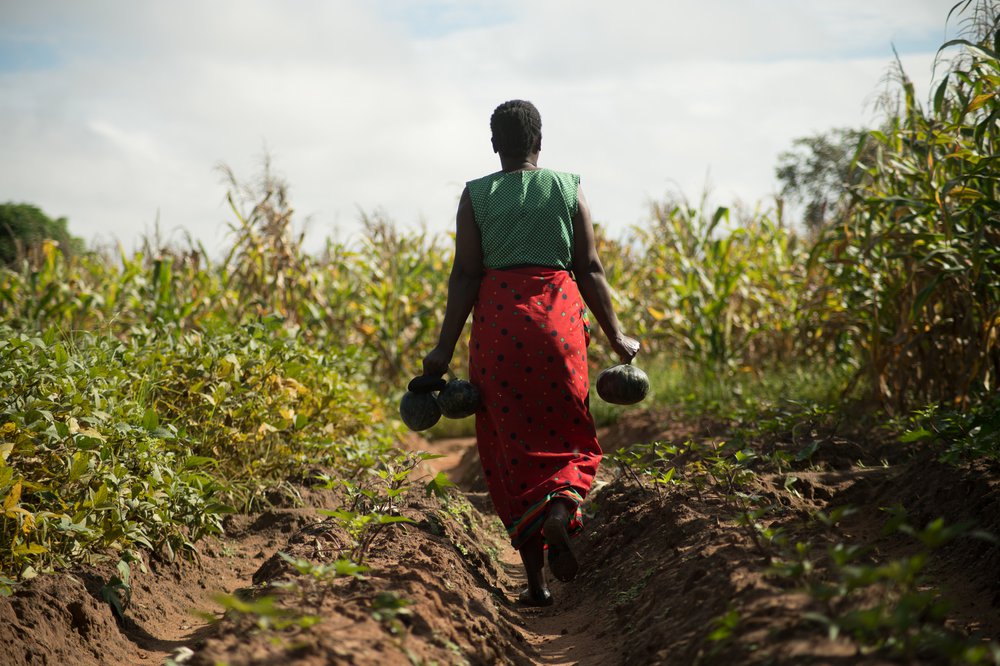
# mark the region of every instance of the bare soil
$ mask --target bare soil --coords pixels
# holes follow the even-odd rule
[[[552,583],[556,604],[544,609],[522,608],[514,602],[524,583],[518,556],[507,544],[484,489],[472,439],[431,441],[410,438],[403,446],[444,454],[419,470],[425,476],[444,470],[460,488],[447,503],[425,493],[420,483],[407,495],[402,513],[414,522],[390,526],[370,547],[364,579],[344,576],[319,585],[297,574],[278,552],[320,563],[335,562],[349,542],[347,534],[317,509],[337,507],[338,497],[314,488],[303,491],[304,507],[279,506],[259,514],[231,516],[224,537],[201,542],[196,560],[169,562],[147,556],[145,572],[133,565],[133,595],[124,621],[117,620],[99,592],[114,570],[110,564],[38,576],[0,603],[0,664],[163,664],[168,658],[195,665],[336,664],[865,664],[908,663],[884,651],[865,650],[844,635],[836,638],[806,614],[817,611],[816,601],[771,571],[771,554],[737,521],[732,502],[714,488],[642,487],[605,465],[586,508],[590,518],[577,546],[584,567],[573,584]],[[906,535],[883,533],[888,507],[903,506],[914,526],[942,517],[1000,535],[1000,467],[983,462],[958,467],[938,462],[932,454],[903,450],[888,440],[831,437],[811,456],[780,475],[762,470],[752,482],[752,492],[779,507],[765,518],[771,527],[813,544],[817,553],[837,542],[867,544],[866,561],[878,563],[916,553],[920,544]],[[1000,638],[1000,547],[990,540],[965,537],[936,551],[923,582],[951,601],[946,625],[956,632],[985,640]],[[642,441],[716,440],[727,437],[728,423],[679,419],[667,412],[633,412],[599,435],[606,452]],[[319,618],[263,631],[260,615],[221,612],[219,592],[250,602],[269,594],[300,617]],[[822,525],[809,516],[847,506],[854,508],[834,526]],[[400,612],[379,612],[381,602],[407,599]],[[935,663],[936,658],[917,654],[910,663]],[[723,632],[727,615],[736,620]]]

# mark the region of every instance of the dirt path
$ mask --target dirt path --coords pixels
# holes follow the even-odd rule
[[[594,609],[581,606],[571,606],[564,603],[543,609],[517,608],[518,624],[522,630],[527,643],[535,654],[536,663],[557,666],[568,666],[575,665],[586,666],[615,663],[608,653],[608,642],[595,637],[590,631]],[[509,547],[502,555],[511,581],[508,593],[512,598],[525,587],[523,571],[519,555]],[[557,599],[566,597],[565,585],[556,581],[549,584]]]
[[[590,665],[613,663],[608,654],[608,642],[594,636],[591,628],[594,609],[567,603],[567,585],[551,579],[549,584],[557,603],[547,608],[528,608],[514,605],[509,617],[518,626],[535,663],[555,666]],[[492,513],[492,507],[483,495],[474,438],[455,438],[414,442],[414,446],[443,457],[427,461],[424,466],[429,475],[442,471],[467,494],[480,511]],[[504,574],[502,586],[506,597],[513,601],[526,586],[525,576],[519,553],[506,540],[498,555]]]
[[[518,627],[535,663],[556,666],[594,666],[629,662],[622,656],[621,643],[628,639],[621,635],[615,620],[620,614],[616,603],[622,599],[602,579],[601,571],[587,571],[588,563],[593,564],[594,548],[600,538],[581,539],[578,549],[583,568],[580,577],[573,584],[564,584],[549,577],[549,586],[557,602],[549,608],[529,608],[513,605],[509,616]],[[428,473],[443,471],[465,492],[481,511],[492,514],[476,455],[474,437],[412,442],[416,446],[443,457],[426,462]],[[679,432],[690,432],[691,426],[681,427],[645,413],[640,413],[612,428],[605,428],[598,435],[607,452],[653,436],[679,437]],[[526,584],[520,555],[505,541],[500,556],[505,572],[504,590],[506,598],[514,600]],[[600,468],[594,487],[595,491],[613,481],[614,471],[606,464]],[[630,583],[625,589],[634,589]]]
[[[862,652],[859,644],[842,636],[832,639],[825,629],[802,618],[821,609],[799,588],[803,583],[775,578],[771,566],[790,551],[764,551],[734,519],[731,502],[716,494],[674,490],[655,494],[616,482],[594,498],[594,517],[577,545],[586,568],[572,585],[551,584],[557,602],[552,608],[512,610],[536,663],[566,665],[653,663],[889,663],[881,652]],[[921,557],[920,541],[912,537],[885,532],[889,507],[900,505],[913,525],[921,526],[943,517],[947,524],[969,523],[996,534],[1000,525],[1000,465],[983,463],[961,468],[937,462],[931,453],[885,463],[879,442],[842,441],[818,454],[806,469],[757,476],[754,491],[776,507],[766,522],[811,546],[818,567],[827,567],[825,551],[840,544],[860,544],[865,554],[857,566],[894,566]],[[926,640],[940,640],[944,630],[975,637],[1000,641],[1000,549],[986,541],[967,537],[936,551],[922,577],[921,590],[939,593],[948,614],[943,624],[915,619],[909,631],[913,647],[903,647],[922,663],[941,663],[945,650],[926,652]],[[646,413],[600,434],[607,451],[639,441],[681,441],[692,436],[712,439],[717,423],[676,424]],[[435,462],[460,485],[475,484],[475,455],[457,453],[473,441],[427,442],[427,449],[449,454]],[[505,594],[513,599],[524,583],[519,557],[508,545],[501,555],[507,575]],[[877,605],[882,588],[875,586],[848,594],[840,603],[868,607]],[[818,525],[813,515],[829,515],[837,508],[849,509],[834,525]],[[609,484],[614,474],[604,465],[597,486]],[[734,618],[731,630],[724,629],[726,617]]]
[[[519,607],[514,601],[525,583],[520,558],[505,539],[485,489],[472,438],[428,441],[413,437],[404,446],[441,455],[417,470],[427,480],[442,470],[463,492],[443,502],[414,486],[401,511],[412,522],[387,529],[371,546],[364,578],[341,575],[319,583],[297,574],[277,553],[320,565],[336,562],[351,541],[345,530],[316,511],[341,505],[331,491],[302,489],[305,508],[277,507],[257,514],[230,516],[225,538],[202,541],[197,561],[147,561],[147,572],[134,571],[133,594],[124,623],[117,622],[100,596],[113,564],[39,577],[0,603],[0,662],[11,666],[161,664],[170,656],[193,666],[289,664],[544,664],[556,666],[610,664],[899,664],[900,655],[866,649],[844,634],[835,637],[809,617],[825,610],[803,590],[802,580],[776,577],[774,564],[788,558],[789,549],[762,548],[719,488],[688,483],[655,489],[616,476],[612,464],[604,465],[586,506],[588,525],[576,545],[584,568],[572,584],[550,583],[557,603],[545,609]],[[932,455],[887,460],[878,443],[853,441],[824,448],[795,471],[758,470],[746,491],[772,507],[760,526],[808,545],[810,566],[830,577],[830,549],[842,543],[863,545],[859,566],[890,565],[920,553],[913,537],[884,534],[887,507],[902,506],[913,525],[925,525],[941,516],[950,524],[967,520],[984,530],[1000,533],[1000,465],[982,462],[958,467],[938,462]],[[927,563],[921,590],[939,590],[951,603],[941,627],[980,639],[1000,639],[1000,547],[986,539],[963,539],[943,548]],[[658,414],[638,413],[599,435],[606,452],[637,442],[714,440],[725,426],[710,422],[683,422]],[[219,592],[253,602],[264,593],[281,608],[303,608],[320,623],[311,629],[299,611],[286,616],[263,610],[225,615],[215,598]],[[946,663],[940,652],[923,654],[917,631],[906,663]],[[859,589],[837,602],[863,606],[879,600],[880,589]],[[830,526],[815,518],[842,507],[853,509]]]

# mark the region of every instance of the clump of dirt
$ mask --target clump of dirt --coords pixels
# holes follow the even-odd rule
[[[607,454],[632,445],[656,441],[683,442],[689,440],[699,440],[710,439],[726,432],[729,424],[709,417],[691,418],[673,410],[651,409],[633,409],[613,424],[599,429],[598,438],[603,451]]]
[[[271,553],[273,548],[304,524],[318,520],[312,508],[274,509],[251,515],[232,515],[225,522],[228,534],[222,538],[208,538],[199,543],[197,559],[169,561],[145,552],[143,565],[131,565],[131,594],[124,620],[117,619],[110,604],[102,599],[101,590],[116,572],[111,560],[103,564],[79,568],[73,571],[39,575],[19,588],[10,598],[0,598],[0,663],[18,666],[23,664],[82,665],[159,664],[179,649],[196,645],[210,632],[209,622],[195,613],[222,614],[212,597],[247,585],[252,574]]]
[[[801,581],[777,576],[773,565],[788,557],[796,541],[807,545],[808,556],[820,570],[829,567],[830,549],[840,544],[859,547],[864,555],[858,563],[873,567],[927,552],[918,538],[885,530],[894,504],[900,506],[907,524],[917,533],[936,518],[978,529],[933,552],[921,576],[921,590],[937,590],[949,609],[940,629],[982,641],[1000,638],[1000,549],[995,538],[1000,532],[1000,465],[984,461],[958,467],[937,461],[934,451],[901,450],[898,443],[879,434],[857,437],[821,425],[785,450],[820,444],[779,473],[764,463],[741,493],[770,509],[759,518],[743,514],[739,502],[714,482],[703,488],[669,486],[656,493],[619,477],[593,498],[594,516],[580,545],[591,567],[567,592],[573,604],[604,604],[587,630],[618,644],[617,663],[888,663],[892,652],[870,650],[842,634],[835,639],[817,618],[826,610],[817,598],[803,592]],[[662,433],[644,441],[727,440],[725,430],[694,424],[690,432]],[[884,588],[874,586],[850,592],[858,608],[878,604]],[[747,526],[754,522],[767,531],[784,530],[785,546],[779,549]],[[922,663],[947,662],[944,652],[917,652]],[[774,453],[774,441],[754,442],[761,454]],[[845,514],[826,525],[819,518],[832,516],[839,507]],[[644,433],[656,432],[657,423],[647,417]]]
[[[11,665],[28,664],[92,664],[125,663],[135,652],[134,647],[122,633],[108,605],[99,601],[89,592],[83,578],[72,574],[41,575],[29,581],[9,598],[0,602],[0,662]]]
[[[880,489],[878,497],[883,506],[901,505],[911,523],[920,527],[941,518],[949,525],[964,525],[967,529],[962,535],[941,548],[930,566],[935,582],[949,598],[962,600],[953,609],[957,627],[967,633],[976,633],[1000,639],[1000,505],[1000,462],[993,460],[979,460],[956,465],[943,463],[929,450],[916,457],[900,471],[897,477]]]
[[[587,565],[576,584],[566,589],[567,603],[592,607],[594,611],[587,631],[617,646],[614,663],[692,663],[699,652],[701,630],[724,611],[726,602],[737,591],[717,560],[735,548],[729,540],[713,543],[710,517],[688,503],[662,503],[659,497],[618,481],[606,487],[594,501],[599,506],[579,547]]]
[[[302,488],[306,507],[281,505],[260,513],[228,517],[225,538],[202,541],[196,561],[166,562],[147,555],[145,573],[133,565],[133,596],[124,621],[117,621],[99,591],[113,571],[111,565],[35,578],[0,603],[0,664],[152,664],[185,648],[191,664],[406,664],[418,662],[487,664],[776,663],[894,663],[891,653],[863,649],[848,636],[833,637],[811,614],[823,610],[798,581],[774,573],[791,546],[770,546],[750,524],[785,535],[786,544],[803,543],[818,572],[830,566],[830,549],[840,543],[864,546],[863,564],[877,565],[917,553],[921,544],[909,535],[883,532],[890,508],[898,504],[916,529],[941,516],[949,525],[968,521],[969,529],[1000,534],[1000,465],[985,462],[956,466],[938,462],[931,451],[908,456],[890,441],[871,441],[819,426],[744,443],[758,451],[760,463],[741,492],[769,510],[753,518],[742,511],[739,499],[708,473],[701,482],[640,487],[605,463],[585,508],[589,520],[577,548],[583,567],[574,583],[551,583],[556,604],[544,609],[518,607],[515,600],[524,583],[518,555],[510,548],[483,486],[473,439],[426,441],[411,436],[405,447],[444,454],[417,470],[428,478],[443,470],[459,487],[443,502],[415,485],[406,496],[401,513],[413,522],[388,526],[366,552],[367,572],[319,581],[298,571],[279,553],[320,566],[334,563],[354,546],[352,535],[311,507],[336,508],[344,498],[318,488]],[[945,620],[948,630],[985,639],[1000,636],[1000,546],[971,530],[935,552],[924,572],[922,586],[937,589],[953,602]],[[601,434],[606,451],[647,441],[718,443],[731,435],[728,424],[645,411],[631,413]],[[801,452],[777,469],[763,461],[778,449]],[[243,606],[224,615],[214,597],[221,591]],[[255,603],[267,599],[292,613],[282,617]],[[942,656],[917,654],[921,663],[938,663]],[[221,619],[212,623],[191,611],[205,612]]]
[[[436,499],[411,493],[402,515],[413,521],[382,532],[373,544],[366,565],[371,569],[360,577],[342,576],[320,586],[313,585],[283,558],[272,557],[254,574],[252,596],[271,595],[298,614],[321,617],[321,623],[313,627],[294,626],[276,634],[252,631],[258,619],[247,615],[227,617],[199,650],[191,664],[338,663],[403,664],[411,661],[532,664],[522,636],[506,615],[505,573],[497,557],[498,529],[458,496],[443,505]],[[293,536],[281,550],[289,556],[322,565],[339,560],[350,540],[344,531],[331,520],[309,526]]]

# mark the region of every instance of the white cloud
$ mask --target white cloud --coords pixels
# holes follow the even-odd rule
[[[696,199],[708,177],[719,199],[761,200],[772,191],[775,158],[796,137],[831,128],[872,122],[869,104],[897,44],[920,90],[927,91],[933,49],[944,39],[944,20],[951,1],[819,1],[589,2],[509,0],[498,15],[491,2],[446,0],[304,1],[286,3],[258,0],[202,3],[53,2],[7,3],[0,11],[0,183],[0,199],[35,202],[50,214],[69,216],[71,230],[86,237],[114,235],[131,247],[159,215],[163,229],[184,226],[212,248],[223,239],[224,189],[213,167],[224,160],[246,177],[252,174],[265,144],[290,184],[299,215],[311,215],[314,243],[335,227],[351,231],[361,210],[380,208],[404,225],[423,220],[433,229],[449,229],[463,181],[497,168],[489,147],[488,116],[497,103],[516,96],[534,100],[544,121],[543,163],[581,173],[597,218],[619,230],[644,218],[647,199],[662,197],[675,184]]]

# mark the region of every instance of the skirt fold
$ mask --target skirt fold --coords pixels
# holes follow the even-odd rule
[[[590,410],[587,353],[590,335],[585,306],[575,283],[566,271],[533,267],[486,271],[474,310],[470,354],[470,380],[479,386],[484,401],[476,415],[477,447],[493,503],[516,548],[539,529],[547,502],[557,495],[578,503],[588,494],[602,456]],[[581,526],[577,518],[570,529]]]

